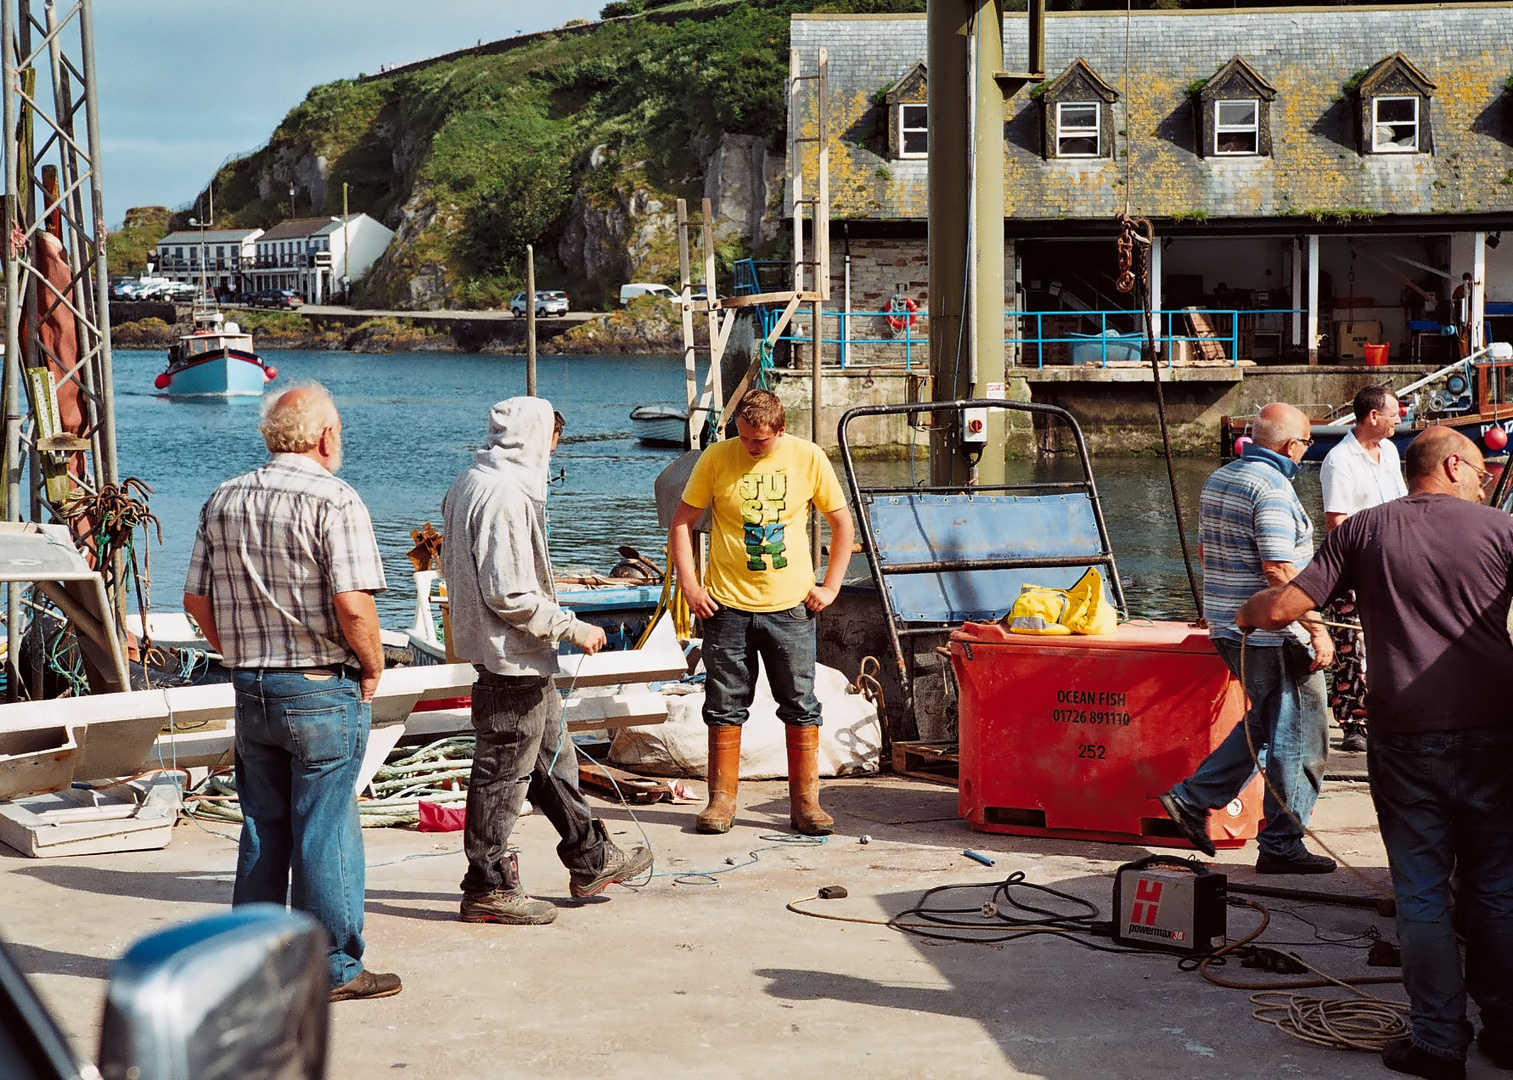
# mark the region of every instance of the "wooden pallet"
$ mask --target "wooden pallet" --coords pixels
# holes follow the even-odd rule
[[[1194,308],[1189,308],[1185,311],[1193,336],[1197,339],[1193,342],[1201,359],[1207,361],[1221,361],[1226,358],[1213,328],[1204,314]]]
[[[936,741],[894,741],[892,745],[892,769],[897,774],[956,786],[958,782],[959,766],[959,746],[958,742]]]
[[[579,787],[592,790],[597,794],[614,799],[622,797],[628,802],[638,804],[650,804],[665,800],[672,801],[673,795],[671,787],[661,780],[646,777],[597,762],[593,763],[581,762],[579,768]]]

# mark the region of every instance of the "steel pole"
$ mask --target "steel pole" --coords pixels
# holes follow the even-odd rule
[[[933,400],[941,401],[970,396],[966,381],[965,307],[967,282],[968,214],[970,197],[967,82],[970,32],[973,10],[968,0],[927,0],[928,204],[928,256],[930,325],[929,348]],[[967,481],[965,462],[955,450],[959,445],[954,428],[944,421],[930,428],[931,483],[938,485]]]
[[[526,246],[526,279],[527,347],[526,390],[527,396],[537,396],[537,356],[534,257],[533,244]]]
[[[975,139],[972,160],[971,276],[968,284],[973,322],[970,330],[971,386],[964,396],[981,399],[1003,396],[1005,375],[1004,316],[1005,281],[1004,266],[1004,93],[996,77],[1004,68],[1002,0],[978,0],[972,47],[973,100],[976,114],[971,125]],[[997,408],[987,413],[987,439],[980,459],[969,466],[972,482],[1001,484],[1005,475],[1004,444],[1006,414]]]
[[[14,49],[16,8],[14,0],[0,0],[0,78],[2,82],[5,174],[5,246],[4,254],[5,294],[4,363],[0,394],[4,414],[3,507],[5,520],[20,521],[20,318],[19,275],[9,239],[18,223],[19,186],[15,140],[17,129],[17,100],[13,91],[17,77]],[[6,629],[7,633],[6,700],[12,702],[19,698],[20,609],[18,584],[6,584]]]
[[[95,262],[94,285],[99,336],[100,452],[104,460],[96,469],[111,484],[119,483],[113,384],[113,364],[110,332],[106,218],[104,204],[100,138],[96,90],[97,84],[92,19],[92,0],[80,0],[79,12],[87,129],[92,201],[92,226],[95,238]]]

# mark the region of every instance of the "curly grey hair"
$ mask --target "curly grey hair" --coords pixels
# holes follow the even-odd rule
[[[337,416],[336,406],[328,389],[317,381],[300,381],[287,386],[281,393],[262,403],[260,429],[269,453],[303,453],[316,445],[322,432],[333,424]]]

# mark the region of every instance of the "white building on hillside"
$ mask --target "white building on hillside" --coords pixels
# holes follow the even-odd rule
[[[249,274],[256,256],[255,243],[264,230],[254,228],[229,230],[187,230],[170,233],[157,243],[156,265],[148,268],[159,276],[175,281],[199,284],[203,277],[206,287],[218,295],[238,295],[250,288]]]
[[[254,290],[285,289],[298,293],[309,303],[324,303],[343,296],[345,285],[360,278],[385,252],[394,232],[363,212],[344,219],[340,217],[294,218],[275,225],[257,238],[249,288]]]

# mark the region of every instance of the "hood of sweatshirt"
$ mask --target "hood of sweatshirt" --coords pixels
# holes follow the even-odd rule
[[[486,445],[474,454],[474,467],[498,473],[520,487],[528,496],[536,500],[545,500],[549,474],[550,446],[554,423],[553,407],[545,399],[534,397],[515,397],[498,402],[492,408]]]

